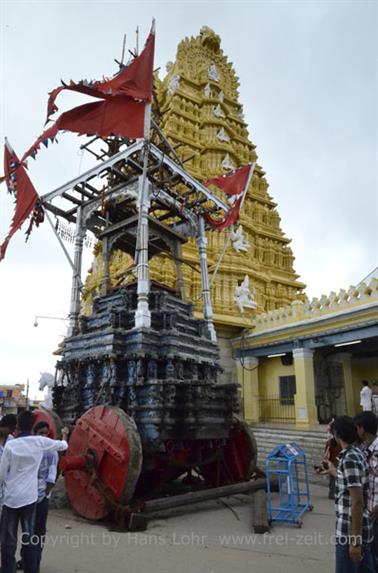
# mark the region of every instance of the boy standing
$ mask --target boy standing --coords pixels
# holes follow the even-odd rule
[[[16,438],[8,442],[4,449],[0,464],[0,480],[4,485],[4,502],[0,525],[2,573],[14,573],[16,566],[15,554],[17,546],[17,530],[20,521],[22,531],[23,563],[25,573],[37,573],[38,567],[35,551],[29,540],[34,533],[35,512],[38,495],[38,472],[44,452],[65,451],[68,447],[67,440],[68,432],[65,428],[62,432],[63,440],[59,441],[31,434],[35,416],[29,411],[25,411],[18,415],[18,434]]]

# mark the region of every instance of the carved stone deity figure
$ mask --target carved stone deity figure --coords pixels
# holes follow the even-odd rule
[[[86,378],[87,378],[85,386],[91,386],[95,384],[95,367],[93,363],[89,363],[86,372]]]
[[[224,118],[225,116],[225,115],[219,103],[218,105],[213,108],[213,113],[216,117],[220,118]]]
[[[173,75],[170,80],[168,86],[168,95],[170,96],[178,89],[180,81],[180,77],[177,73],[176,75]]]
[[[248,240],[244,237],[243,230],[242,226],[240,225],[236,228],[231,226],[230,235],[232,246],[237,253],[241,251],[247,252],[250,246]]]
[[[235,166],[232,161],[228,153],[226,155],[223,160],[222,159],[221,166],[226,170],[234,170],[235,168]]]
[[[140,358],[139,360],[138,358],[136,369],[136,374],[138,381],[143,380],[144,376],[144,363],[142,358]]]
[[[217,139],[221,141],[229,142],[230,140],[230,138],[223,127],[217,132],[216,137]]]
[[[169,359],[166,364],[165,371],[165,377],[166,379],[175,378],[175,368],[172,360],[170,359]]]
[[[223,104],[224,100],[224,93],[225,92],[221,91],[218,96],[218,98]]]
[[[208,78],[216,82],[219,82],[221,78],[218,70],[215,64],[211,64],[208,70]]]
[[[147,371],[148,373],[147,375],[149,380],[153,380],[157,379],[157,364],[156,360],[150,360],[148,363]]]
[[[204,89],[204,94],[206,98],[210,98],[212,94],[210,85],[208,84],[207,83]]]
[[[250,290],[249,285],[249,276],[246,274],[241,284],[235,287],[234,297],[234,301],[237,305],[241,314],[243,314],[245,308],[255,309],[258,306],[254,299],[254,292]]]
[[[177,361],[175,371],[176,369],[176,377],[181,380],[184,379],[184,367],[182,362],[181,361]]]
[[[132,383],[135,381],[136,375],[136,362],[133,360],[132,360],[128,362],[127,367],[127,375],[128,383]]]

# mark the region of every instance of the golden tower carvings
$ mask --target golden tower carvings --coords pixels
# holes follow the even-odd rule
[[[238,99],[238,78],[220,47],[220,37],[204,26],[197,37],[185,39],[179,44],[175,63],[167,63],[167,74],[163,80],[156,79],[156,92],[161,114],[160,127],[192,175],[201,180],[225,173],[239,166],[256,160],[255,146],[248,140],[248,131]],[[299,281],[293,267],[294,256],[289,246],[290,241],[281,230],[276,204],[268,194],[268,186],[263,169],[257,164],[241,214],[240,225],[233,231],[208,232],[208,259],[211,276],[223,251],[224,255],[212,285],[211,292],[215,323],[218,328],[250,326],[254,313],[267,311],[288,305],[294,300],[303,297],[301,293],[305,285]],[[187,300],[194,301],[197,312],[201,311],[199,266],[197,248],[193,241],[183,246],[182,258],[187,262],[182,265]],[[164,254],[150,260],[151,278],[172,287],[176,285],[176,269],[174,261]],[[88,311],[93,296],[99,293],[102,273],[101,254],[98,250],[85,284],[84,306]],[[112,284],[119,284],[131,262],[128,256],[116,251],[112,255],[110,269]],[[242,305],[249,297],[239,298],[247,284],[252,300],[258,304]],[[226,240],[228,245],[224,252]]]

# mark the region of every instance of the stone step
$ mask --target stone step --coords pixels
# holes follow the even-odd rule
[[[320,464],[323,456],[326,439],[326,435],[324,431],[299,431],[294,429],[278,428],[274,428],[259,426],[251,426],[256,440],[258,449],[258,464],[262,470],[264,469],[266,458],[273,448],[280,444],[295,442],[303,449],[306,455],[308,474],[310,483],[320,485],[328,486],[328,477],[319,476],[312,466]]]
[[[254,435],[257,443],[266,449],[270,450],[279,444],[293,443],[294,442],[296,443],[305,450],[314,451],[323,451],[325,446],[325,440],[315,442],[313,441],[307,441],[298,439],[296,440],[292,440],[286,439],[284,435],[280,439],[269,437],[262,437],[255,434]]]
[[[291,428],[280,427],[278,428],[263,426],[251,425],[253,432],[257,434],[262,434],[277,435],[279,436],[283,434],[291,436],[297,436],[301,438],[306,438],[325,439],[325,430],[308,430],[302,431]]]

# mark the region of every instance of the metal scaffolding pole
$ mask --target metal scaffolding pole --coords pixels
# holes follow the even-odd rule
[[[203,311],[204,318],[207,323],[209,335],[210,334],[211,341],[216,342],[216,333],[213,322],[213,313],[210,294],[210,289],[208,272],[206,247],[207,245],[207,240],[205,232],[205,225],[203,217],[199,215],[198,220],[198,228],[197,243],[199,252],[201,276]]]
[[[73,335],[76,328],[80,311],[80,292],[82,284],[81,279],[82,255],[85,232],[83,226],[82,207],[79,206],[77,210],[77,215],[74,244],[74,266],[72,280],[71,298],[69,318],[69,326],[68,335]]]

